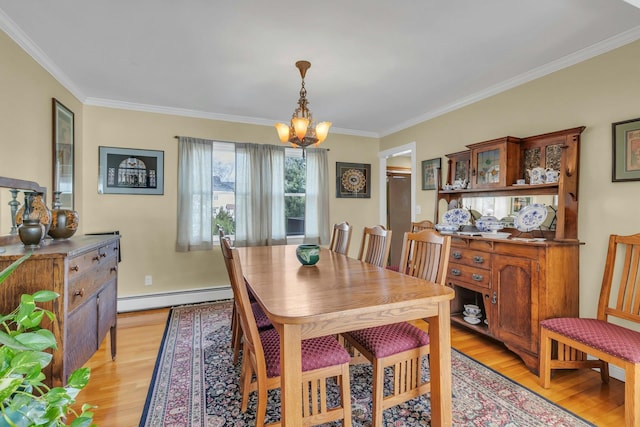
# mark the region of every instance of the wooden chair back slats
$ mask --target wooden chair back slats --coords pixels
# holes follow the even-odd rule
[[[424,220],[422,221],[416,222],[412,222],[411,225],[411,232],[415,233],[416,232],[421,231],[425,229],[434,229],[434,224],[432,221],[428,220]]]
[[[614,235],[610,236],[608,252],[598,308],[598,319],[605,320],[612,317],[640,323],[640,233],[630,236],[620,236]],[[614,291],[613,282],[618,277],[617,295],[613,295]],[[618,251],[624,251],[621,262],[618,261]],[[612,299],[616,297],[614,306]]]
[[[404,236],[399,271],[406,274],[444,285],[446,277],[446,272],[448,267],[451,237],[442,235],[431,229],[426,229],[415,233],[407,232]]]
[[[392,232],[391,230],[386,230],[382,225],[377,225],[373,227],[365,227],[361,244],[359,251],[358,258],[359,260],[381,267],[386,267],[388,261],[390,249]]]
[[[352,231],[352,226],[347,222],[343,222],[335,225],[334,226],[329,248],[331,251],[345,255],[347,255],[349,249]]]

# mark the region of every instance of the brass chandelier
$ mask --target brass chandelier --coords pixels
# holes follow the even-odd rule
[[[289,125],[282,123],[275,124],[280,139],[282,143],[290,143],[295,147],[305,148],[311,145],[318,145],[326,139],[329,129],[332,124],[331,122],[321,122],[316,124],[308,107],[308,102],[306,96],[306,92],[304,79],[307,71],[310,67],[312,63],[302,60],[296,62],[295,66],[299,69],[302,81],[298,106],[293,114]]]

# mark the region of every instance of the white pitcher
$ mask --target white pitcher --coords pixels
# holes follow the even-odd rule
[[[558,182],[560,173],[559,171],[551,168],[547,168],[545,172],[545,182],[548,183],[554,183]]]
[[[545,168],[539,167],[538,167],[531,169],[527,169],[527,172],[529,176],[529,180],[530,184],[534,185],[539,184],[544,184],[546,181],[546,172]]]

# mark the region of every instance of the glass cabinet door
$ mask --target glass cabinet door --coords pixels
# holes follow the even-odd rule
[[[500,182],[500,169],[501,149],[492,149],[490,150],[476,152],[477,166],[476,171],[477,175],[476,182],[479,186],[484,186],[488,184],[496,184]]]

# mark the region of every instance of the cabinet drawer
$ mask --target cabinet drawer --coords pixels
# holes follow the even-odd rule
[[[109,258],[116,257],[118,254],[119,241],[115,241],[98,249],[100,260],[102,261]]]
[[[490,271],[480,268],[478,268],[464,264],[450,263],[447,274],[448,281],[453,281],[464,282],[489,289],[490,285]]]
[[[92,274],[86,274],[76,277],[70,281],[67,289],[68,307],[68,312],[72,311],[84,302],[88,300],[107,282],[117,276],[117,259],[112,257],[93,268]]]
[[[68,260],[68,274],[69,280],[73,280],[76,277],[83,275],[99,264],[101,258],[99,249],[96,249]]]
[[[491,266],[491,256],[488,252],[477,251],[469,249],[462,249],[458,247],[452,247],[450,253],[450,263],[463,264],[476,267],[489,269]]]

